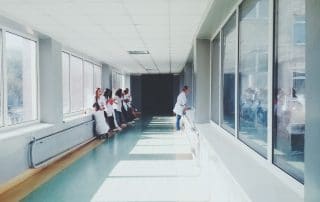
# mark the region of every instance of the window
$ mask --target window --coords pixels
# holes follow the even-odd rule
[[[5,55],[4,59],[5,63],[5,79],[6,85],[5,91],[6,95],[4,103],[6,103],[5,110],[6,110],[5,119],[5,125],[12,125],[37,119],[37,93],[36,48],[36,42],[11,33],[7,32],[5,34],[5,45],[4,49]]]
[[[100,66],[94,65],[94,88],[101,88],[101,83],[102,85],[101,78],[102,72],[100,71],[102,71]]]
[[[219,33],[213,41],[211,47],[211,54],[212,52],[211,59],[212,57],[211,65],[212,63],[211,70],[211,120],[218,124],[219,124],[219,91],[220,65],[220,35]]]
[[[74,56],[71,56],[70,61],[70,98],[71,108],[71,112],[77,112],[82,110],[83,108],[83,63],[82,59]]]
[[[0,86],[3,86],[2,71],[3,67],[2,69],[2,30],[0,30]],[[0,90],[0,127],[3,126],[3,101],[2,103],[3,91],[2,93],[3,88],[1,87]]]
[[[297,45],[304,45],[305,43],[305,16],[294,16],[294,19],[295,21],[293,25],[293,30],[294,36],[293,34],[294,39],[294,43]]]
[[[69,65],[70,67],[70,55],[67,53],[63,52],[62,55],[62,70],[63,94],[63,113],[70,113],[70,73],[69,69],[70,71]]]
[[[267,156],[267,141],[268,89],[268,37],[268,30],[269,24],[264,15],[260,19],[258,15],[253,21],[250,16],[252,12],[257,13],[259,12],[268,13],[268,0],[246,0],[240,5],[239,12],[239,107],[239,139],[241,140],[265,157]]]
[[[87,113],[91,110],[94,102],[94,96],[96,87],[101,87],[101,75],[102,67],[81,58],[65,52],[62,52],[63,84],[63,111],[65,115],[70,116],[68,115],[78,114],[82,112]]]
[[[294,5],[291,0],[279,0],[277,3],[277,22],[276,26],[278,31],[276,34],[277,38],[276,48],[277,58],[275,70],[274,106],[273,159],[273,163],[301,182],[304,182],[304,149],[305,127],[305,82],[306,78],[305,71],[305,46],[303,45],[305,40],[305,25],[293,30],[297,33],[292,36],[292,27],[296,27],[298,21],[304,21],[304,19],[298,19],[297,16],[305,16],[305,0],[295,0]],[[299,46],[295,45],[299,42]]]
[[[124,76],[116,72],[112,72],[112,88],[114,93],[117,89],[125,87],[124,86]]]
[[[236,59],[237,40],[236,23],[236,16],[234,13],[222,29],[222,39],[223,43],[222,52],[223,88],[223,105],[222,122],[222,126],[234,134],[235,124],[235,81]]]
[[[94,67],[93,63],[86,61],[84,63],[84,108],[86,109],[91,109],[94,101],[95,88],[94,90]]]

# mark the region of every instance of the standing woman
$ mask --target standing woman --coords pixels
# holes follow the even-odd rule
[[[107,121],[111,129],[111,130],[116,131],[121,130],[121,129],[118,125],[115,118],[115,112],[113,108],[112,90],[111,90],[107,88],[105,91],[104,96],[106,100],[106,107],[105,111],[107,116]]]
[[[131,106],[132,99],[131,94],[130,96],[129,90],[127,87],[124,91],[124,105],[126,105],[126,109],[127,107],[126,111],[129,121],[133,121],[135,118],[132,112],[132,104]]]
[[[93,115],[95,122],[95,132],[96,134],[100,139],[106,137],[108,133],[110,128],[106,121],[104,112],[105,106],[105,100],[103,95],[102,97],[102,92],[100,88],[97,88],[96,92],[95,93],[95,101],[93,106],[95,109],[95,113],[94,111]]]
[[[114,101],[115,107],[114,106],[115,116],[116,120],[118,125],[123,127],[127,127],[126,126],[123,122],[122,115],[122,89],[118,89],[115,93],[115,97]]]
[[[177,100],[177,101],[173,110],[173,111],[176,115],[176,130],[180,130],[180,120],[183,114],[185,114],[185,111],[190,108],[187,107],[187,97],[186,97],[189,93],[190,91],[188,87],[189,86],[184,86],[180,94],[178,95]]]

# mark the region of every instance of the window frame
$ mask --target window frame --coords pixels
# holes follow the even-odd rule
[[[285,182],[290,183],[294,186],[296,190],[300,192],[303,188],[303,183],[289,174],[289,173],[279,167],[273,163],[274,143],[273,137],[274,131],[274,127],[273,129],[275,119],[274,118],[274,105],[273,101],[275,96],[274,91],[276,84],[276,75],[277,75],[275,62],[277,59],[277,21],[276,23],[277,13],[277,0],[269,0],[268,9],[269,7],[269,19],[265,19],[269,21],[268,34],[269,32],[268,41],[268,58],[267,56],[268,64],[268,85],[267,83],[269,89],[268,94],[268,112],[267,116],[268,122],[267,131],[267,154],[266,158],[260,155],[260,154],[240,140],[236,135],[233,136],[230,131],[222,127],[223,123],[223,119],[222,115],[223,111],[222,107],[223,97],[223,70],[222,64],[220,64],[219,83],[219,98],[217,98],[219,102],[219,123],[212,121],[210,115],[210,123],[214,125],[218,125],[221,130],[230,135],[230,137],[235,139],[236,143],[237,143],[253,155],[259,159],[263,162],[265,162],[266,166],[270,167],[271,171],[282,178]],[[223,37],[222,32],[224,27],[235,12],[236,12],[237,22],[237,57],[237,71],[236,73],[238,78],[239,62],[239,10],[241,3],[246,0],[240,0],[231,10],[228,16],[224,19],[220,25],[213,34],[210,39],[210,45],[216,37],[220,34],[220,63],[222,63]],[[212,62],[212,54],[210,51],[210,62]],[[236,95],[237,103],[238,105],[238,95]],[[238,117],[236,117],[235,121],[238,121]],[[212,99],[211,96],[211,90],[210,93],[210,99]],[[238,116],[238,112],[236,112],[236,116]],[[238,125],[234,126],[238,129]],[[210,72],[211,70],[211,64],[210,66]]]
[[[0,81],[3,87],[0,89],[1,93],[1,110],[2,116],[0,120],[0,131],[4,130],[13,129],[19,128],[38,123],[40,123],[40,96],[39,63],[39,38],[31,34],[26,33],[4,26],[0,25],[0,33],[1,31],[0,37],[1,37],[0,41],[1,49],[0,54],[1,54],[0,58],[1,62],[0,69],[1,72]],[[33,106],[36,111],[35,116],[37,117],[33,120],[25,121],[19,123],[8,125],[5,122],[8,115],[8,111],[7,107],[8,103],[7,80],[7,65],[5,60],[6,56],[5,45],[6,47],[6,33],[8,33],[22,38],[26,40],[33,41],[35,44],[35,72],[33,72],[36,80],[34,88],[36,96],[34,106]]]
[[[220,122],[220,126],[225,130],[231,135],[235,137],[238,137],[238,122],[237,118],[238,104],[237,92],[238,84],[238,58],[239,52],[238,45],[239,47],[238,36],[239,38],[238,17],[239,14],[238,9],[238,5],[236,9],[236,10],[232,12],[223,25],[220,30],[220,41],[221,45],[220,50],[220,76],[221,74],[220,83],[220,89],[221,87],[220,96],[220,118],[219,116]],[[235,93],[234,102],[234,112],[235,110],[234,119],[234,128],[233,128],[228,125],[224,123],[224,110],[223,112],[224,106],[224,90],[223,92],[224,86],[224,65],[223,60],[225,47],[224,42],[225,37],[224,30],[225,28],[233,17],[235,18],[235,26],[234,28],[236,33],[235,34],[236,38],[235,40],[236,44],[235,45],[236,49],[235,51],[234,72],[235,76],[234,81],[235,82],[234,89],[234,95]],[[212,42],[214,40],[211,40],[211,44]]]
[[[69,66],[68,64],[69,72],[69,78],[68,82],[69,92],[69,105],[70,107],[69,112],[65,113],[63,113],[63,118],[66,119],[81,115],[88,114],[86,113],[91,111],[87,109],[86,108],[84,100],[85,98],[84,91],[84,87],[82,93],[83,100],[82,109],[78,111],[72,112],[71,111],[71,95],[70,91],[71,85],[71,76],[70,72],[71,62],[71,58],[72,56],[78,58],[80,58],[82,61],[82,80],[84,83],[84,74],[85,62],[92,63],[93,65],[93,69],[94,71],[95,66],[101,67],[101,73],[102,71],[102,64],[93,60],[90,59],[90,58],[83,55],[77,53],[77,52],[70,50],[66,49],[68,48],[63,48],[60,52],[62,57],[62,53],[65,53],[69,55]],[[94,73],[93,75],[93,83],[94,81]],[[101,75],[101,82],[102,80],[102,73]]]
[[[279,0],[272,0],[273,4],[273,39],[273,43],[272,50],[273,56],[272,65],[273,63],[272,72],[272,77],[273,75],[272,82],[273,80],[272,87],[272,100],[275,100],[277,98],[278,78],[278,59],[279,31],[278,26],[279,28]],[[298,183],[302,185],[304,185],[305,175],[305,170],[303,170],[303,175],[301,179],[300,176],[295,176],[289,171],[277,164],[276,165],[275,154],[276,147],[275,145],[277,137],[277,127],[272,127],[271,144],[270,143],[271,152],[271,156],[269,160],[271,164],[285,174],[290,177]],[[272,126],[277,126],[277,119],[275,118],[277,115],[274,109],[276,108],[275,103],[272,102]],[[303,46],[307,45],[305,43],[297,44],[295,43],[293,33],[293,27],[292,29],[292,39],[294,46]],[[294,70],[290,72],[292,77],[293,75],[293,71],[296,71],[296,69],[291,69]],[[292,85],[293,80],[292,78],[290,86],[291,85]],[[293,26],[295,23],[297,22],[293,22]],[[304,0],[305,2],[308,0]],[[292,96],[292,94],[289,95]],[[305,161],[302,162],[305,163]]]

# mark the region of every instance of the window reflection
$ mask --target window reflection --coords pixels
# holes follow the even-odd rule
[[[71,112],[77,112],[82,110],[83,108],[83,63],[82,59],[74,56],[71,56],[70,65],[70,90],[71,108]]]
[[[92,107],[92,103],[94,99],[94,92],[95,94],[94,87],[94,67],[93,63],[85,61],[84,64],[84,101],[84,105],[85,109],[89,109]]]
[[[267,153],[267,131],[268,86],[268,30],[269,26],[268,17],[268,0],[246,0],[240,5],[239,38],[239,94],[240,98],[239,103],[239,138],[262,155],[266,157]]]
[[[305,125],[305,81],[306,77],[305,72],[305,25],[304,21],[305,9],[305,0],[282,0],[277,2],[278,12],[277,25],[278,31],[277,35],[278,39],[277,43],[277,63],[276,74],[277,72],[275,95],[275,101],[274,105],[275,111],[275,117],[274,146],[274,163],[294,177],[303,183],[304,177],[304,147]]]
[[[228,130],[234,134],[235,122],[235,78],[236,46],[237,48],[236,41],[237,34],[236,29],[236,15],[234,13],[222,30],[223,36],[222,40],[223,40],[222,58],[223,76],[223,126]]]
[[[101,76],[102,72],[101,67],[94,65],[94,88],[101,88]]]
[[[2,59],[2,32],[0,29],[0,78],[2,78],[2,61],[1,63]],[[2,101],[2,95],[3,97],[2,92],[3,94],[2,89],[0,89],[0,127],[3,126],[3,122],[2,107],[3,102]]]
[[[62,55],[62,73],[63,91],[63,113],[70,113],[70,74],[69,70],[70,58],[69,54],[63,52]]]
[[[213,40],[211,48],[212,48],[211,53],[212,51],[212,58],[211,65],[212,63],[211,70],[211,120],[218,124],[219,124],[219,99],[216,98],[219,98],[219,87],[220,59],[220,34],[218,34],[216,38]]]
[[[5,37],[6,41],[5,46],[5,61],[7,69],[6,75],[7,81],[7,112],[6,125],[11,125],[37,119],[37,108],[36,104],[37,100],[36,85],[36,42],[10,33],[6,32]]]

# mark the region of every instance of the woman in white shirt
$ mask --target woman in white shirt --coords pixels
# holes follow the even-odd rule
[[[125,126],[124,122],[123,124],[122,109],[122,89],[118,89],[115,93],[114,104],[115,117],[118,125],[121,126]]]
[[[102,97],[102,90],[99,88],[97,88],[95,94],[95,98],[94,107],[96,111],[100,110],[104,110],[105,108],[106,103],[106,99],[105,99],[103,95]]]
[[[189,86],[184,86],[180,94],[178,95],[177,100],[177,101],[173,110],[173,111],[176,115],[176,130],[180,130],[180,120],[182,116],[188,108],[187,105],[187,97],[186,97],[189,93],[190,91],[188,87]]]
[[[112,98],[112,90],[111,90],[107,88],[105,91],[104,96],[106,100],[106,106],[105,111],[107,115],[107,121],[110,127],[113,131],[117,131],[122,129],[119,127],[115,118],[115,112],[113,108],[113,102],[114,102]]]

